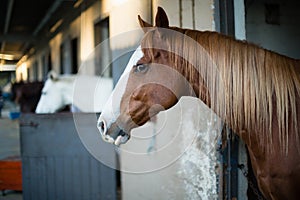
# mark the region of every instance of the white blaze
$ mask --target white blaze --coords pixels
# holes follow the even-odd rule
[[[143,53],[140,46],[135,50],[135,51],[131,57],[124,71],[115,87],[115,88],[109,98],[104,107],[100,116],[98,120],[98,122],[103,120],[106,124],[108,130],[113,122],[114,123],[120,114],[120,106],[121,100],[123,96],[127,85],[129,74],[133,66],[136,65],[139,60],[143,57]]]

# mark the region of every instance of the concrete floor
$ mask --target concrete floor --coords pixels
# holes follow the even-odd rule
[[[12,120],[3,116],[0,120],[0,159],[1,159],[12,156],[20,156],[20,150],[19,131],[19,121],[17,118],[16,120]]]
[[[19,120],[17,119],[13,120],[9,118],[9,112],[12,111],[16,111],[17,109],[13,103],[9,102],[6,101],[4,107],[2,111],[2,116],[0,119],[0,159],[3,159],[7,157],[11,157],[20,156],[20,149],[19,130]],[[22,194],[21,192],[11,191],[5,191],[5,195],[3,196],[1,191],[0,194],[0,200],[22,200]]]
[[[5,195],[3,196],[1,193],[0,200],[21,200],[23,199],[22,194],[21,192],[11,191],[5,191]]]

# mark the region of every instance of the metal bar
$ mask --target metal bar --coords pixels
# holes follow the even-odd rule
[[[182,17],[183,19],[182,12],[183,12],[182,5],[182,0],[179,0],[179,27],[181,27],[182,29],[183,24],[183,20]]]
[[[231,148],[231,187],[231,192],[232,198],[237,198],[238,194],[238,191],[240,187],[240,183],[238,183],[238,162],[239,144],[239,140],[240,140],[238,136],[232,133],[231,136],[232,141]]]
[[[227,199],[230,200],[231,198],[231,131],[227,126],[226,130],[227,134]]]
[[[233,0],[219,0],[219,4],[220,20],[220,32],[225,34],[228,35],[234,36],[235,31],[234,24],[234,9]]]
[[[196,21],[195,16],[195,0],[192,0],[192,25],[193,29],[197,28],[195,26],[195,19]]]

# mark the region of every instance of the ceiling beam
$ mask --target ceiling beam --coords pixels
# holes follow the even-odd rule
[[[37,35],[39,32],[51,18],[54,12],[56,11],[63,1],[61,0],[56,0],[51,6],[46,13],[46,15],[44,17],[37,26],[33,32],[33,36],[37,36]]]
[[[23,54],[21,51],[10,51],[6,50],[6,51],[2,53],[5,54],[14,55],[15,58],[19,58],[24,55]]]
[[[42,29],[49,21],[51,18],[53,14],[59,7],[62,3],[64,1],[60,0],[56,0],[50,7],[47,11],[45,15],[36,27],[32,33],[32,36],[35,38]],[[29,50],[31,42],[25,42],[24,45],[21,50],[25,56],[28,52],[27,51]]]
[[[4,34],[7,34],[11,18],[13,5],[14,4],[14,0],[9,0],[11,1],[8,1],[7,11],[5,21],[4,30]],[[1,51],[0,49],[1,53],[4,49],[5,47],[5,41],[3,41],[1,45]]]
[[[2,44],[6,42],[13,42],[11,43],[18,42],[29,42],[31,43],[36,41],[36,38],[31,35],[14,34],[3,34],[5,35],[0,35],[0,41]],[[1,49],[2,52],[5,49]]]
[[[10,0],[9,2],[8,0],[8,4],[6,16],[4,29],[4,33],[5,35],[8,31],[9,26],[11,18],[13,5],[14,4],[14,0]]]

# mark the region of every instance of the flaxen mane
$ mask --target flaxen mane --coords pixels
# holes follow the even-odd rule
[[[194,82],[195,74],[199,74],[202,78],[200,82],[208,88],[211,107],[234,131],[248,130],[262,133],[258,139],[263,147],[266,142],[272,145],[272,122],[277,121],[279,129],[279,140],[282,151],[287,152],[289,140],[289,132],[292,131],[296,134],[293,139],[299,141],[296,102],[300,94],[300,80],[299,71],[296,71],[296,65],[299,65],[299,60],[292,59],[264,49],[252,44],[234,39],[214,32],[205,32],[175,28],[171,28],[177,31],[164,29],[160,30],[154,29],[148,32],[143,39],[142,44],[142,48],[160,48],[169,51],[170,63],[174,63],[174,67],[186,77],[189,82]],[[200,90],[200,97],[209,95]],[[165,41],[157,44],[157,37]]]

